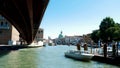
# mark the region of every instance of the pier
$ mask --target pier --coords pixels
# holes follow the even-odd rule
[[[1,45],[0,48],[0,50],[16,50],[26,48],[33,48],[42,47],[40,46],[35,46],[23,45],[10,45],[12,46],[8,45]]]
[[[91,59],[94,61],[96,61],[109,64],[116,65],[120,65],[120,56],[114,57],[107,57],[105,58],[104,56],[96,55]]]

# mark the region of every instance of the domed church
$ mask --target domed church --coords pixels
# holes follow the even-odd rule
[[[59,39],[63,38],[62,32],[63,34],[62,30],[58,37]]]

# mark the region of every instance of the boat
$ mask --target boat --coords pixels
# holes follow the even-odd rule
[[[108,56],[112,56],[113,55],[113,51],[112,47],[108,46],[110,47],[107,47],[107,52]],[[120,55],[120,50],[118,48],[118,55]],[[117,53],[117,50],[116,51]]]
[[[94,55],[95,54],[92,54],[86,51],[84,51],[76,50],[78,51],[72,50],[65,52],[65,56],[68,57],[79,60],[88,61],[90,61]]]
[[[43,45],[43,41],[39,41],[37,42],[33,42],[29,45],[27,46],[32,47],[43,47],[44,43]]]

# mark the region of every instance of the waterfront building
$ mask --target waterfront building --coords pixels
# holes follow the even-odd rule
[[[54,41],[54,43],[59,45],[64,44],[64,37],[62,33],[63,33],[62,30],[58,36],[58,38],[54,39],[53,43]]]
[[[83,39],[82,36],[65,36],[65,42],[66,44],[70,44],[74,45],[78,43]]]
[[[85,42],[86,43],[91,44],[92,39],[90,38],[90,34],[87,34],[82,36],[78,35],[72,36],[63,36],[62,34],[62,30],[61,32],[58,37],[59,38],[56,38],[53,40],[55,44],[62,45],[76,45],[77,43],[81,43],[82,46]]]
[[[62,30],[58,37],[60,39],[64,38],[63,37],[63,36],[62,32],[63,34]]]
[[[1,44],[10,45],[16,45],[16,43],[19,39],[19,33],[15,28],[15,27],[10,24],[10,22],[1,15],[0,16],[0,46]]]
[[[91,44],[91,41],[93,41],[90,36],[92,34],[85,34],[87,35],[83,35],[84,42],[90,44]]]
[[[43,39],[44,31],[42,28],[39,28],[34,39],[33,43],[31,44],[36,45],[43,46],[44,45],[44,41],[46,40]]]
[[[83,40],[83,37],[81,36],[63,36],[62,31],[61,32],[58,37],[59,38],[54,39],[54,43],[60,45],[71,45],[69,44],[73,45],[77,44],[77,43],[81,41],[79,40]]]
[[[44,30],[45,29],[39,28],[35,37],[34,42],[43,41]]]

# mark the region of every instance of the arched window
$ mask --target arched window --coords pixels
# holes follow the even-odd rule
[[[5,22],[5,26],[8,26],[8,24],[9,23]]]
[[[43,33],[43,31],[40,31],[40,33]]]
[[[40,34],[40,31],[37,32]]]
[[[1,26],[3,26],[3,22],[1,22]]]

